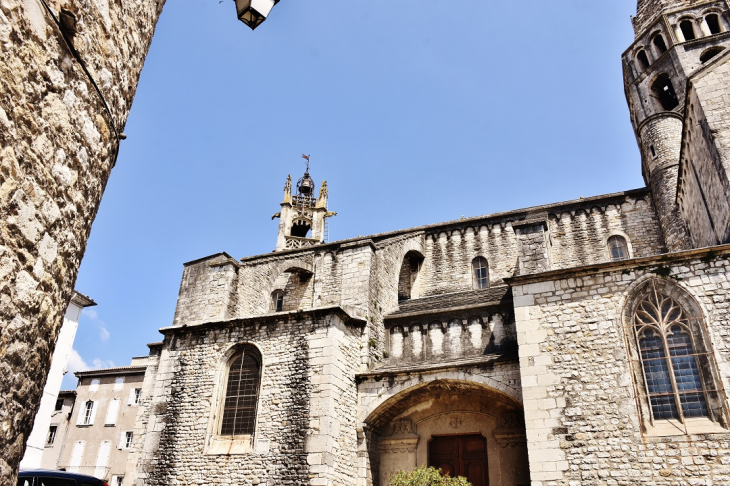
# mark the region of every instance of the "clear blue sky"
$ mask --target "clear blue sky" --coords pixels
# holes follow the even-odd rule
[[[641,187],[640,161],[624,97],[620,56],[633,40],[630,18],[637,6],[634,0],[491,1],[479,0],[400,0],[396,1],[282,0],[254,33],[237,21],[232,0],[168,1],[161,16],[126,128],[127,134],[92,230],[76,287],[100,304],[82,316],[71,367],[126,365],[132,357],[147,354],[146,343],[161,339],[157,329],[171,324],[184,262],[224,250],[235,257],[270,252],[275,244],[278,221],[270,218],[278,209],[286,176],[300,177],[304,168],[302,153],[312,154],[311,174],[317,183],[328,180],[331,209],[340,213],[330,221],[330,241],[442,221]],[[72,389],[76,381],[69,372],[63,386]]]

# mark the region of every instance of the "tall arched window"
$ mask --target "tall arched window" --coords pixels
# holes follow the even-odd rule
[[[658,49],[659,54],[663,54],[667,49],[666,44],[661,34],[658,34],[653,37],[652,41],[653,45]]]
[[[608,238],[607,243],[608,250],[611,261],[618,261],[630,258],[628,247],[626,239],[622,236],[618,235],[614,235]]]
[[[722,401],[714,383],[712,359],[706,339],[701,314],[691,298],[674,284],[658,279],[652,279],[640,289],[631,317],[634,336],[638,351],[637,356],[643,380],[651,421],[675,419],[682,422],[686,419],[704,417],[714,421],[724,421]]]
[[[398,295],[398,300],[401,301],[417,297],[417,283],[419,274],[424,258],[418,251],[411,250],[404,256],[399,274]]]
[[[246,347],[232,358],[228,367],[228,373],[223,410],[220,426],[220,435],[225,436],[253,435],[255,427],[257,406],[261,374],[261,357],[252,347]]]
[[[668,74],[662,73],[653,81],[651,88],[655,97],[656,97],[664,110],[671,110],[677,106],[678,106],[679,102]]]
[[[680,28],[684,37],[685,41],[693,40],[696,38],[693,26],[691,20],[687,19],[680,22]]]
[[[279,289],[274,291],[271,295],[271,310],[275,312],[281,312],[283,309],[284,291]]]
[[[488,266],[486,258],[480,256],[475,258],[472,262],[472,273],[473,289],[484,289],[489,287]]]
[[[642,71],[648,68],[650,64],[646,52],[642,49],[636,54],[636,58],[639,64]]]
[[[714,13],[709,14],[705,17],[705,21],[711,34],[718,34],[722,32],[722,29],[718,15]]]

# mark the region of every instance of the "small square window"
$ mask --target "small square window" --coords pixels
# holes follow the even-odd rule
[[[64,401],[63,399],[57,399],[55,405],[54,411],[61,411],[63,407]]]

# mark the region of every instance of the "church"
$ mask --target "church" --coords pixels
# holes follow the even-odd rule
[[[725,0],[638,0],[633,40],[622,57],[627,102],[640,151],[644,188],[332,242],[325,237],[330,217],[326,182],[317,186],[309,173],[285,183],[275,252],[238,259],[223,252],[185,263],[174,320],[152,352],[144,379],[125,482],[141,486],[231,484],[239,485],[386,486],[391,473],[431,464],[447,474],[466,476],[474,486],[526,486],[730,484],[730,314],[730,8]]]

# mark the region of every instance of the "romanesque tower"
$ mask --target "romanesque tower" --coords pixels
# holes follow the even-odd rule
[[[288,176],[284,190],[284,198],[281,204],[281,211],[271,218],[280,218],[277,241],[275,251],[307,247],[324,242],[326,238],[327,217],[335,216],[335,212],[328,212],[327,207],[328,190],[326,181],[323,181],[317,197],[315,197],[315,184],[309,173],[308,164],[304,174],[298,181],[296,187],[296,193],[292,195],[292,182],[291,175]]]
[[[730,43],[727,2],[720,0],[638,0],[636,17],[632,19],[635,32],[635,41],[623,54],[623,66],[626,95],[633,125],[641,153],[643,175],[647,186],[651,188],[655,204],[668,252],[689,248],[693,241],[697,247],[697,237],[690,238],[686,213],[680,209],[677,198],[683,131],[685,125],[687,88],[689,80]]]

